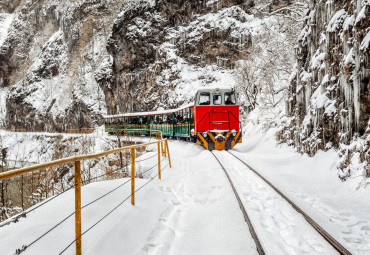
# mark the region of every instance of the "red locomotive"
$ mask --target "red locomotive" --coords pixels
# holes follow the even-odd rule
[[[161,131],[163,136],[177,139],[192,140],[203,146],[209,150],[227,150],[232,148],[238,143],[242,143],[241,130],[241,125],[239,119],[239,107],[236,103],[236,98],[233,89],[229,88],[218,88],[214,89],[211,88],[198,90],[195,96],[195,104],[186,106],[177,109],[151,112],[129,113],[107,116],[105,118],[105,130],[111,134],[130,132],[136,132],[140,134],[149,135],[151,131]]]
[[[233,148],[238,143],[242,143],[241,128],[241,124],[239,120],[239,107],[236,103],[236,97],[233,89],[229,88],[217,88],[215,89],[202,89],[198,90],[195,96],[194,115],[194,130],[192,130],[191,135],[196,137],[196,142],[209,150],[228,150]]]

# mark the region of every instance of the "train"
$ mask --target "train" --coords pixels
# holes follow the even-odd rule
[[[242,142],[242,128],[239,116],[239,107],[237,104],[235,92],[233,88],[202,88],[197,91],[194,99],[194,103],[175,109],[159,111],[129,113],[105,116],[105,131],[112,135],[115,134],[134,133],[144,135],[149,135],[154,131],[161,131],[163,137],[175,139],[181,139],[194,142],[202,146],[208,150],[227,150],[231,149],[237,144]]]

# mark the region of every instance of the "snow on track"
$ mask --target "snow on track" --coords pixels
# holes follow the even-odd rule
[[[244,128],[243,144],[235,146],[232,153],[256,169],[262,175],[271,182],[304,211],[332,236],[354,254],[363,255],[370,254],[370,200],[370,187],[368,179],[364,179],[361,173],[355,174],[344,183],[339,179],[337,166],[340,159],[334,149],[325,152],[320,149],[314,157],[303,154],[297,153],[293,147],[277,143],[275,136],[277,129],[272,129],[265,133],[261,131],[261,127],[250,124]]]
[[[294,210],[290,204],[286,201],[261,179],[253,173],[243,164],[224,151],[216,151],[215,155],[222,161],[235,185],[254,226],[267,254],[338,254],[338,252],[310,226],[302,216]]]

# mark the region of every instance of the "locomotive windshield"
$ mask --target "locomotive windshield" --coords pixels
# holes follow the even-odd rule
[[[235,93],[233,92],[225,92],[225,105],[234,105],[236,104]]]
[[[221,95],[214,95],[213,98],[213,104],[216,105],[221,105],[222,103],[222,99]]]
[[[199,104],[200,105],[210,105],[210,93],[206,92],[202,92],[204,93],[200,93]]]
[[[220,106],[223,105],[236,105],[236,96],[234,90],[231,88],[205,88],[200,90],[196,93],[195,100],[195,105],[203,106],[208,105]]]

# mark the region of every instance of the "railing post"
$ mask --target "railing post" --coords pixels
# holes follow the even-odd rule
[[[163,141],[159,144],[161,144],[161,147],[162,155],[166,155],[164,153]]]
[[[170,152],[168,144],[168,140],[165,140],[165,145],[167,149],[167,151],[169,163],[170,168],[172,168],[172,166],[170,156]]]
[[[81,162],[79,161],[75,161],[75,227],[76,251],[76,255],[81,255]]]
[[[135,150],[133,147],[131,150],[131,204],[134,205],[135,205]]]
[[[161,153],[160,142],[157,143],[158,151],[158,178],[161,179],[161,162],[160,157]]]
[[[168,141],[166,140],[164,141],[163,141],[164,155],[166,158],[167,156],[167,150],[165,141]]]

